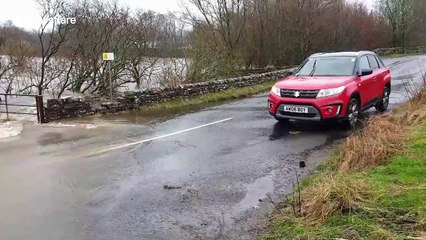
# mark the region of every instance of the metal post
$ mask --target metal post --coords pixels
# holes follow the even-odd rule
[[[38,96],[35,96],[36,103],[37,117],[38,123],[41,123],[40,111],[40,107],[39,98]]]
[[[111,68],[111,62],[110,60],[108,66],[109,70],[109,75],[110,91],[110,99],[112,102],[113,98],[113,87],[112,83]]]
[[[42,124],[47,122],[46,120],[45,113],[44,109],[43,96],[37,96],[35,97],[36,101],[37,112],[38,122]]]
[[[9,118],[8,107],[7,94],[5,94],[5,101],[6,115],[6,119],[8,122]]]
[[[45,114],[44,104],[43,100],[43,96],[39,96],[40,108],[40,123],[47,123],[47,120]]]

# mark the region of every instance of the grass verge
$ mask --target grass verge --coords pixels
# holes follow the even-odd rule
[[[256,85],[238,88],[230,88],[226,90],[218,92],[205,94],[200,96],[189,98],[182,98],[176,99],[162,103],[152,104],[141,107],[138,111],[141,112],[145,116],[149,116],[161,114],[163,113],[174,114],[187,111],[193,111],[208,106],[229,100],[238,99],[254,95],[263,92],[270,90],[270,89],[276,81],[274,80],[270,80]]]
[[[372,118],[363,130],[350,136],[336,154],[327,161],[320,169],[320,173],[305,180],[297,191],[300,195],[291,198],[281,204],[281,213],[273,216],[271,230],[264,235],[263,239],[377,239],[415,239],[426,240],[426,92],[392,112]]]

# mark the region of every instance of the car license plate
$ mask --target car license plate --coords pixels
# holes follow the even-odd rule
[[[285,112],[298,113],[308,113],[308,109],[307,107],[291,106],[284,106],[284,110]]]

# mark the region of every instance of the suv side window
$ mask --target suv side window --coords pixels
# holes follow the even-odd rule
[[[369,55],[367,56],[370,63],[371,68],[374,70],[379,68],[379,65],[376,58],[372,55]]]
[[[362,56],[359,61],[358,69],[358,73],[361,73],[363,69],[370,69],[371,67],[369,62],[367,58],[367,56]]]
[[[379,65],[379,69],[380,68],[386,67],[385,66],[381,59],[376,55],[373,57],[375,57]]]

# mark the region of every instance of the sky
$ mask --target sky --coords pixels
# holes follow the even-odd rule
[[[346,0],[351,3],[358,2],[364,3],[366,5],[371,9],[375,8],[374,7],[374,4],[376,0]]]
[[[2,1],[0,9],[0,23],[3,23],[10,19],[16,26],[21,27],[27,30],[31,30],[36,29],[40,26],[41,22],[41,18],[39,14],[38,7],[34,0],[0,0]],[[118,0],[118,2],[124,6],[128,6],[132,9],[139,9],[150,10],[161,13],[166,13],[170,11],[180,11],[180,5],[186,1],[184,0]],[[370,8],[372,8],[375,0],[346,0],[352,2],[364,2]]]
[[[38,7],[34,0],[1,0],[0,15],[0,24],[10,20],[17,26],[29,30],[37,29],[41,23],[41,16],[40,18]],[[182,0],[117,0],[121,5],[130,7],[132,9],[138,9],[151,10],[160,13],[164,13],[176,11],[180,11],[180,4]]]

